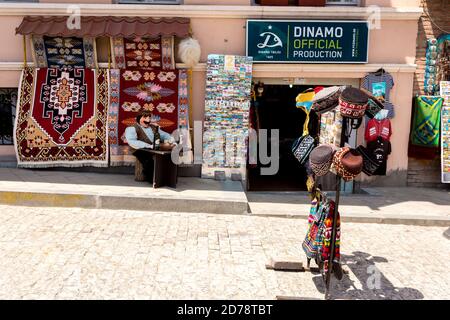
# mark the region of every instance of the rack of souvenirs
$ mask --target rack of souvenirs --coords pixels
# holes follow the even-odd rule
[[[353,180],[362,172],[368,176],[386,174],[386,165],[387,157],[390,152],[390,138],[392,134],[391,124],[388,116],[389,112],[382,101],[369,90],[343,86],[334,86],[325,88],[321,87],[312,88],[298,95],[296,101],[297,107],[302,109],[307,115],[302,134],[295,142],[291,148],[300,165],[305,166],[308,175],[307,186],[311,196],[311,206],[308,222],[308,230],[302,246],[308,260],[308,268],[312,259],[317,264],[325,282],[326,288],[325,298],[329,298],[329,291],[331,274],[341,281],[343,274],[340,261],[340,245],[341,237],[340,226],[339,203],[341,187],[341,180],[348,182]],[[330,199],[320,186],[319,179],[332,172],[336,177],[336,195],[335,200]],[[353,130],[357,130],[364,121],[366,123],[365,136],[366,146],[361,145],[356,148],[350,147],[347,143]],[[309,133],[308,122],[314,112],[320,123],[320,128],[316,134]],[[371,88],[370,84],[365,87]]]
[[[19,167],[31,168],[60,166],[65,167],[94,166],[100,167],[126,165],[133,165],[135,161],[124,135],[126,127],[134,124],[137,114],[143,110],[152,111],[153,119],[161,129],[169,133],[178,132],[177,142],[182,143],[186,150],[190,150],[189,115],[190,68],[198,61],[200,49],[197,41],[191,37],[190,20],[185,18],[166,18],[158,19],[131,17],[81,17],[80,28],[67,29],[67,17],[36,17],[26,16],[15,32],[24,36],[24,64],[19,91],[15,129],[15,146]],[[97,60],[97,41],[100,37],[109,39],[108,54],[108,68],[99,68]],[[181,39],[178,48],[180,58],[188,67],[177,70],[175,63],[175,38]],[[30,43],[35,67],[28,67],[26,61],[27,39]],[[182,155],[188,163],[193,153],[189,151]]]

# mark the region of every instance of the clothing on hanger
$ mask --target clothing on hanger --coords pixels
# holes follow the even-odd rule
[[[367,149],[370,153],[374,155],[374,157],[379,164],[379,168],[375,171],[373,175],[386,175],[387,167],[387,163],[388,157],[391,152],[391,145],[390,141],[386,140],[380,136],[375,140],[367,143]]]
[[[374,118],[375,119],[370,119],[367,124],[365,132],[365,139],[368,143],[375,140],[379,137],[383,137],[382,138],[389,141],[392,134],[392,131],[390,119],[385,118],[381,120],[376,119]]]
[[[383,105],[385,110],[389,110],[389,118],[394,118],[394,107],[390,100],[390,93],[394,85],[394,83],[392,75],[381,68],[375,72],[367,74],[363,79],[361,87],[371,92]]]

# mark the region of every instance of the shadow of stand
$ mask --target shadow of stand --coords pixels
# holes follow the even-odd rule
[[[382,257],[376,257],[364,252],[357,251],[350,255],[341,255],[341,261],[344,268],[350,269],[359,282],[358,287],[350,278],[346,273],[340,281],[333,277],[331,278],[330,299],[343,299],[382,300],[418,300],[424,298],[423,294],[419,291],[413,288],[396,288],[376,267],[376,263],[384,263],[389,261]],[[321,273],[314,272],[313,282],[319,292],[325,294],[325,285]]]

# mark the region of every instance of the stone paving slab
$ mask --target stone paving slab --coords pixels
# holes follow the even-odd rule
[[[324,288],[321,275],[313,272],[284,272],[265,269],[265,264],[272,256],[292,256],[306,262],[301,246],[307,227],[307,219],[294,219],[240,215],[156,212],[70,208],[44,208],[0,205],[0,299],[272,299],[283,297],[293,299],[324,299]],[[450,299],[450,277],[448,273],[448,258],[450,254],[450,241],[443,236],[447,228],[414,226],[343,223],[341,242],[342,263],[348,272],[340,282],[332,278],[331,299]]]

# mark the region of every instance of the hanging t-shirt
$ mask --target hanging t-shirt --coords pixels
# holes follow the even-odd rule
[[[388,119],[379,120],[375,119],[370,119],[372,120],[369,120],[366,127],[365,136],[365,140],[368,142],[376,140],[379,136],[386,140],[390,140],[390,137],[392,133],[391,124],[390,120]]]
[[[391,153],[391,143],[387,140],[379,137],[375,140],[367,143],[367,149],[374,157],[379,164],[379,168],[375,171],[374,175],[386,175],[388,155]]]
[[[363,78],[362,85],[363,88],[371,92],[383,105],[385,109],[389,111],[388,118],[393,118],[395,114],[394,111],[394,107],[390,101],[390,92],[394,85],[393,78],[390,73],[383,73],[379,75],[374,73],[369,73]]]

